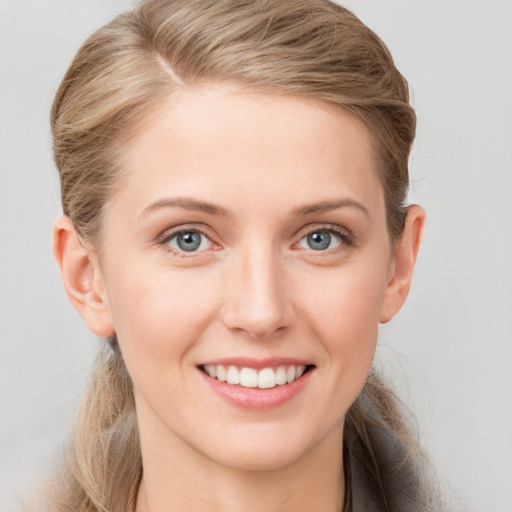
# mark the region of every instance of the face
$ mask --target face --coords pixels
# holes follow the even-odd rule
[[[102,247],[97,265],[109,320],[116,332],[134,387],[142,443],[173,447],[174,453],[193,454],[232,467],[256,469],[281,467],[314,451],[321,441],[332,439],[339,443],[345,413],[362,388],[370,368],[375,348],[379,321],[393,269],[393,252],[387,229],[383,191],[377,175],[370,137],[360,121],[330,106],[302,98],[247,93],[224,85],[178,91],[128,144],[123,164],[126,171],[116,192],[106,206]]]

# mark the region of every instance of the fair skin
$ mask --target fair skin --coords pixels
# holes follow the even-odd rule
[[[231,86],[213,85],[180,90],[130,139],[123,162],[125,170],[117,191],[106,205],[101,244],[95,246],[79,240],[70,220],[64,216],[55,223],[54,249],[69,297],[91,330],[101,337],[116,333],[134,386],[144,470],[137,511],[283,511],[340,510],[344,495],[342,453],[344,415],[364,384],[373,360],[379,322],[387,322],[400,308],[407,296],[424,222],[424,211],[418,206],[409,207],[404,236],[393,244],[386,226],[385,204],[370,136],[361,122],[336,108],[304,98],[243,92]],[[219,365],[258,374],[263,368],[296,372],[302,365],[304,373],[291,382],[263,389],[221,382],[208,374],[208,368]]]

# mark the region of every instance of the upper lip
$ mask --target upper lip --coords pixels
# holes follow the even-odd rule
[[[257,369],[270,368],[268,367],[291,366],[297,366],[301,365],[306,366],[312,366],[313,364],[311,361],[302,359],[283,357],[263,358],[264,359],[245,357],[232,357],[226,358],[213,359],[203,362],[198,366],[211,365],[217,365],[228,366],[245,367]]]

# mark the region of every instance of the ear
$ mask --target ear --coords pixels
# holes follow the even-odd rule
[[[395,241],[395,246],[393,250],[392,270],[392,274],[386,288],[384,298],[380,312],[380,323],[387,323],[400,309],[406,300],[410,287],[414,267],[421,243],[426,216],[423,208],[417,205],[408,206],[403,234],[399,240]]]
[[[62,216],[55,221],[53,228],[53,251],[67,295],[73,305],[92,332],[101,337],[109,336],[115,331],[111,316],[104,280],[96,253],[82,243],[70,218],[66,216]]]

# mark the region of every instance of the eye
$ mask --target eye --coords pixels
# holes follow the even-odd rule
[[[181,231],[168,238],[166,244],[178,252],[195,252],[207,250],[211,247],[212,243],[206,235],[198,231],[190,230]]]
[[[299,242],[298,246],[302,248],[311,249],[315,251],[322,251],[339,247],[343,242],[343,236],[331,230],[316,230],[303,237]]]

